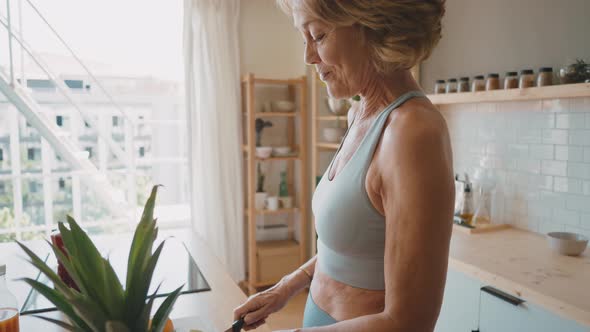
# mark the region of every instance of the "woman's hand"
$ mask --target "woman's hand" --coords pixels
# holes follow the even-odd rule
[[[244,316],[244,330],[249,330],[254,329],[265,323],[267,317],[271,314],[278,311],[284,307],[292,295],[288,288],[281,285],[282,281],[280,283],[269,289],[251,296],[248,299],[245,303],[235,309],[234,310],[234,319],[236,320]]]

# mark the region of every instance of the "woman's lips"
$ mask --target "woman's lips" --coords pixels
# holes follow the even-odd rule
[[[326,81],[329,76],[330,76],[331,72],[327,72],[323,73],[320,73],[320,80],[325,81]]]

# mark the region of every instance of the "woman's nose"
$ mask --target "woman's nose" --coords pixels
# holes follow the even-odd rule
[[[321,62],[321,61],[316,49],[313,44],[309,42],[305,44],[304,59],[305,63],[309,65],[317,64]]]

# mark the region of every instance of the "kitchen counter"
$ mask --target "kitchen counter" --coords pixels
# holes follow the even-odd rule
[[[544,235],[534,233],[513,228],[493,232],[480,234],[468,234],[454,230],[451,242],[449,267],[455,269],[480,280],[484,283],[495,287],[545,308],[564,318],[573,320],[590,327],[590,247],[581,256],[575,257],[562,256],[553,252],[548,246]]]

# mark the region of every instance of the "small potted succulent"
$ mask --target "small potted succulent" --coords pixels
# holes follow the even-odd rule
[[[265,208],[265,203],[268,196],[268,193],[264,191],[264,188],[265,176],[261,169],[261,165],[262,164],[258,163],[257,168],[257,189],[255,195],[255,207],[257,210],[261,210]]]
[[[57,245],[49,243],[54,253],[79,290],[69,287],[56,272],[51,269],[45,262],[25,245],[19,242],[19,246],[23,249],[33,265],[53,283],[54,289],[34,279],[24,278],[25,282],[56,306],[70,321],[65,322],[42,316],[37,317],[56,324],[69,331],[94,332],[128,332],[137,331],[160,332],[172,332],[174,327],[168,318],[183,286],[178,288],[166,297],[151,320],[150,316],[155,298],[149,291],[154,270],[165,241],[152,251],[158,230],[153,214],[157,190],[155,185],[145,206],[141,219],[136,228],[129,253],[125,287],[124,288],[108,259],[102,256],[92,241],[73,218],[67,217],[68,227],[60,222],[59,227],[64,250]]]
[[[265,159],[270,157],[272,153],[272,147],[268,146],[263,147],[261,144],[262,131],[267,127],[271,127],[273,126],[272,122],[263,120],[259,118],[255,120],[256,143],[256,157]]]

